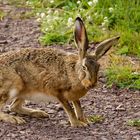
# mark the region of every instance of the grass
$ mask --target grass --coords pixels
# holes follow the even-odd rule
[[[3,18],[6,16],[6,12],[5,14],[3,10],[0,10],[0,21],[4,19]]]
[[[118,53],[123,54],[140,56],[140,39],[139,41],[140,33],[140,9],[140,2],[135,0],[132,2],[130,2],[126,0],[119,0],[115,1],[111,0],[110,1],[106,0],[91,0],[93,1],[84,0],[78,1],[74,0],[70,1],[66,0],[41,0],[43,1],[35,0],[28,0],[26,3],[27,5],[32,7],[36,12],[38,17],[38,19],[41,23],[42,27],[41,26],[43,34],[44,32],[44,37],[40,39],[41,43],[42,41],[44,45],[46,45],[50,44],[50,40],[46,36],[52,36],[57,38],[58,36],[62,37],[62,41],[60,38],[60,44],[71,43],[69,42],[73,41],[73,36],[71,35],[73,31],[74,19],[78,16],[82,17],[86,24],[88,32],[89,40],[92,41],[99,41],[108,37],[119,34],[121,36],[120,45],[121,46],[118,50]],[[64,40],[63,39],[63,38],[67,37],[69,38],[68,42]],[[54,43],[52,42],[51,42],[52,45]],[[59,40],[57,43],[59,44]],[[55,41],[54,44],[56,43]],[[49,35],[48,34],[49,31]]]
[[[48,33],[46,34],[42,37],[40,39],[43,45],[44,43],[44,46],[47,42],[47,45],[59,44],[58,43],[60,44],[67,43],[68,39],[68,37],[62,34],[52,33]]]
[[[134,120],[130,120],[126,123],[130,126],[135,127],[139,130],[140,130],[140,119],[132,119]]]
[[[110,86],[115,85],[121,88],[125,88],[125,87],[133,89],[140,89],[140,74],[139,72],[140,68],[138,63],[138,66],[135,65],[137,64],[132,64],[130,60],[128,59],[125,58],[127,57],[123,57],[116,55],[112,55],[111,57],[110,55],[111,63],[109,65],[108,69],[107,67],[105,74],[106,72],[107,80],[107,84]]]
[[[109,86],[111,86],[115,84],[117,86],[121,88],[128,87],[126,88],[136,89],[140,89],[140,74],[134,73],[133,72],[131,68],[131,66],[119,66],[118,68],[118,65],[115,65],[107,69],[106,76],[107,74],[108,81],[109,82],[107,82]]]
[[[73,40],[73,35],[72,37],[74,21],[77,16],[82,17],[85,22],[88,32],[88,37],[91,42],[96,41],[100,41],[114,35],[119,35],[121,36],[120,40],[120,44],[117,51],[119,54],[134,55],[140,57],[140,19],[140,1],[134,0],[130,2],[130,0],[116,0],[118,1],[110,0],[111,1],[105,0],[71,0],[73,1],[65,0],[23,0],[22,2],[18,0],[11,0],[10,2],[13,4],[21,5],[26,2],[26,6],[28,6],[32,8],[37,17],[37,19],[41,24],[41,28],[44,36],[40,38],[40,42],[44,45],[56,44],[56,41],[51,40],[50,37],[57,38],[59,37],[57,44],[70,44]]]
[[[8,3],[12,5],[15,5],[17,7],[21,7],[25,6],[26,0],[8,0]]]
[[[103,122],[105,118],[103,116],[97,115],[91,115],[93,116],[89,116],[89,118],[88,118],[90,122],[95,123],[99,123]]]

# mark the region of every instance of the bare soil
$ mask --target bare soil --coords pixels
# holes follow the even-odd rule
[[[54,140],[116,140],[140,140],[140,131],[136,127],[132,127],[127,124],[128,120],[140,118],[140,91],[137,90],[119,89],[115,87],[109,88],[106,87],[104,75],[99,80],[97,87],[89,91],[87,95],[81,99],[82,104],[84,112],[87,116],[100,115],[104,117],[104,121],[97,123],[91,123],[88,127],[78,128],[74,128],[70,126],[67,120],[67,116],[63,110],[57,103],[35,104],[32,102],[28,102],[27,105],[32,108],[39,108],[48,112],[50,118],[41,119],[31,118],[27,116],[22,117],[28,122],[23,125],[17,125],[6,123],[0,122],[0,140]],[[21,19],[20,15],[28,11],[30,9],[20,7],[19,8],[0,2],[0,9],[4,10],[8,14],[4,19],[0,21],[0,54],[8,51],[22,48],[27,47],[41,47],[38,38],[41,34],[39,25],[34,18],[25,19]],[[66,50],[71,51],[71,49],[69,48]],[[100,72],[102,76],[103,72]]]

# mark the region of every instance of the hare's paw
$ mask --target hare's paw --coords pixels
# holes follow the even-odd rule
[[[9,122],[15,124],[23,124],[27,122],[22,118],[20,117],[7,114],[0,114],[0,121]]]
[[[50,116],[44,111],[40,110],[39,110],[33,110],[30,115],[33,117],[40,118],[45,118]]]
[[[23,124],[27,122],[22,118],[17,116],[12,116],[11,119],[11,121],[14,120],[13,124],[14,123],[19,124]]]
[[[84,122],[77,120],[73,122],[72,121],[71,126],[78,127],[84,127],[88,126],[88,124]]]

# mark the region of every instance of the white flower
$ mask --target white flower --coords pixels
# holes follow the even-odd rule
[[[50,27],[49,25],[50,29],[54,29],[53,28],[52,24]]]
[[[52,10],[50,8],[47,12],[47,14],[51,14],[52,12]]]
[[[52,16],[51,15],[47,15],[46,18],[48,19],[52,19]]]
[[[91,16],[88,16],[87,19],[90,20],[91,18]]]
[[[39,16],[40,14],[41,13],[36,13],[36,16]]]
[[[59,13],[58,10],[55,10],[54,13],[56,15],[60,14]]]
[[[82,12],[86,11],[82,8],[80,8],[80,11]]]
[[[139,73],[137,72],[133,72],[134,75],[139,75]]]
[[[99,15],[96,13],[98,12],[94,13],[95,16]]]
[[[45,13],[41,13],[40,16],[42,18],[46,17],[45,16]]]
[[[108,22],[108,17],[104,17],[104,20],[101,25],[103,27],[108,24],[109,20]]]
[[[94,5],[95,4],[98,3],[98,0],[93,0]]]
[[[73,19],[72,18],[68,18],[68,21],[69,23],[73,21]]]
[[[54,0],[51,0],[50,3],[54,3]]]
[[[29,1],[26,1],[27,6],[29,3]]]
[[[27,6],[28,5],[32,4],[32,2],[28,1],[26,1]]]
[[[82,2],[79,0],[77,2],[77,4],[80,4]]]
[[[46,17],[48,23],[52,21],[52,16],[48,15]]]
[[[91,2],[90,0],[88,3],[89,6],[92,6],[93,4],[92,0]]]
[[[35,19],[39,22],[41,21],[41,18],[39,18]]]
[[[103,31],[106,31],[106,28],[102,28]]]
[[[73,24],[73,20],[70,16],[70,18],[68,18],[68,22],[67,25],[70,26]]]
[[[106,23],[104,22],[101,24],[103,28],[104,25],[105,26]]]
[[[59,18],[60,17],[56,16],[55,15],[54,20],[58,20]]]
[[[78,12],[77,17],[82,17]]]
[[[45,31],[48,31],[50,29],[46,28]]]
[[[109,17],[104,17],[104,20],[107,20],[108,18]]]
[[[104,17],[104,22],[107,23],[108,21],[108,17]]]
[[[109,9],[110,14],[111,13],[113,12],[113,8],[111,6]]]

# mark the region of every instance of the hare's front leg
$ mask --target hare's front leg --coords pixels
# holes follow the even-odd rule
[[[59,100],[63,107],[68,116],[69,120],[71,124],[71,126],[76,126],[74,127],[81,126],[87,126],[87,124],[77,119],[74,111],[67,100],[63,98],[64,99],[60,98],[57,100]]]
[[[40,117],[44,118],[49,116],[48,115],[45,111],[32,109],[25,107],[23,107],[23,105],[25,102],[25,100],[18,98],[16,99],[12,102],[12,103],[10,107],[10,110],[15,112],[19,114],[28,115],[33,117],[42,118]]]
[[[82,110],[81,105],[79,100],[75,101],[72,102],[74,108],[77,119],[83,122],[88,124],[89,122],[89,121],[84,115]]]
[[[8,122],[16,124],[20,124],[25,123],[25,120],[20,117],[8,114],[7,114],[3,112],[2,111],[3,107],[5,106],[8,99],[9,99],[6,93],[2,93],[0,90],[0,121]]]

